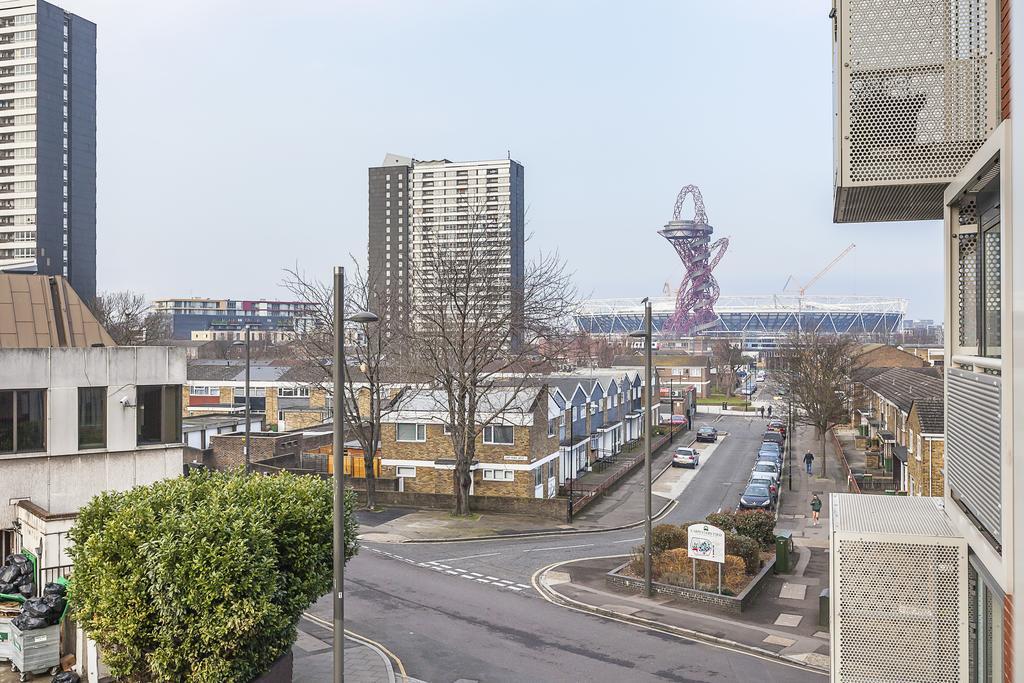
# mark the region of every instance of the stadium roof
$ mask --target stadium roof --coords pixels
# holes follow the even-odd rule
[[[737,312],[745,313],[794,312],[891,313],[906,315],[907,300],[895,297],[822,295],[801,297],[795,294],[779,294],[775,295],[753,295],[721,296],[714,310],[719,314]],[[581,303],[578,315],[626,314],[643,312],[643,304],[640,299],[621,299],[593,299]],[[676,301],[674,297],[651,298],[652,314],[668,314],[675,310]]]

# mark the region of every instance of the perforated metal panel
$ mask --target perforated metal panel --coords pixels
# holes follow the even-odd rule
[[[947,371],[946,476],[952,493],[1001,544],[1001,377],[971,372],[949,367]]]
[[[995,0],[838,0],[835,35],[836,130],[836,220],[906,220],[909,209],[913,219],[938,219],[942,217],[941,186],[953,179],[998,123],[998,78],[990,26],[995,13]]]
[[[966,677],[968,664],[967,611],[967,548],[965,540],[951,528],[936,499],[904,498],[877,504],[872,501],[854,500],[854,494],[831,495],[831,514],[845,519],[831,533],[832,648],[833,652],[832,680],[847,683],[957,683]],[[859,496],[859,498],[889,498],[880,496]],[[926,500],[937,501],[932,505],[924,505]]]
[[[963,233],[958,236],[958,274],[957,281],[959,294],[958,299],[958,338],[960,347],[976,347],[978,343],[977,333],[978,293],[978,272],[979,268],[978,247],[978,233]]]

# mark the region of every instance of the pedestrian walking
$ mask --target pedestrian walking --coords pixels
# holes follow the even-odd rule
[[[816,494],[814,494],[811,500],[810,505],[812,513],[813,526],[819,526],[819,517],[822,504],[820,497]]]
[[[812,464],[814,459],[814,455],[809,451],[804,455],[803,459],[806,469],[808,475],[812,474]]]
[[[760,418],[764,418],[765,414],[765,408],[763,405],[759,407]]]
[[[767,417],[770,419],[772,415],[772,407],[770,404],[767,409]]]

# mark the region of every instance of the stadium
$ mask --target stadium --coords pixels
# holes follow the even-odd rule
[[[743,339],[748,348],[772,348],[778,339],[797,332],[812,331],[829,334],[848,334],[865,337],[882,338],[900,331],[907,306],[907,300],[897,298],[862,296],[800,296],[796,294],[721,296],[714,308],[715,322],[698,332],[698,336]],[[619,336],[638,330],[643,324],[644,307],[639,299],[608,299],[584,301],[574,319],[580,331],[596,335]],[[661,334],[663,327],[676,310],[676,299],[672,297],[652,298],[652,323],[655,333]]]

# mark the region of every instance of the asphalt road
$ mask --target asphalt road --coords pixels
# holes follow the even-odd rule
[[[346,628],[384,644],[402,659],[410,676],[434,683],[457,681],[747,681],[780,682],[823,681],[825,677],[771,660],[657,633],[549,604],[531,588],[531,578],[538,569],[558,561],[586,557],[626,554],[642,540],[642,529],[530,539],[512,539],[436,544],[366,544],[346,568]],[[700,519],[710,512],[734,506],[750,472],[763,424],[759,418],[724,417],[714,424],[728,433],[702,463],[679,496],[677,506],[660,521],[675,523]],[[330,615],[330,602],[325,597],[311,610],[327,619]]]

